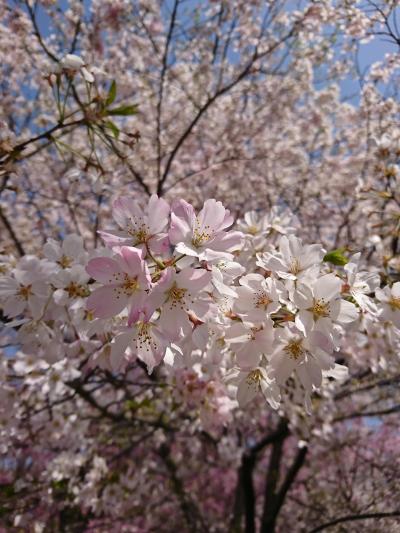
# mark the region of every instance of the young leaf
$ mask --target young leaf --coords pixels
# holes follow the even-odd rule
[[[138,106],[135,104],[131,105],[124,105],[116,108],[110,109],[107,110],[107,115],[127,116],[136,114],[138,110]]]
[[[105,104],[108,106],[112,104],[115,100],[117,92],[116,80],[113,80],[110,87]]]
[[[324,256],[323,261],[326,262],[333,264],[337,266],[343,266],[347,264],[348,262],[348,258],[346,258],[343,254],[345,250],[346,249],[340,248],[329,252]]]
[[[111,130],[115,138],[118,139],[120,132],[119,128],[116,125],[116,124],[111,121],[104,122],[106,127]]]

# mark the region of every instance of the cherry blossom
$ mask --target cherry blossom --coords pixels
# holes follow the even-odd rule
[[[287,236],[283,235],[279,242],[279,255],[273,255],[269,253],[259,256],[257,264],[261,267],[274,272],[281,278],[289,280],[296,280],[306,276],[313,277],[318,271],[318,265],[321,261],[324,255],[324,251],[321,245],[303,245],[301,240],[292,235]]]
[[[344,266],[347,276],[347,286],[345,288],[351,295],[358,304],[362,310],[372,313],[376,313],[376,307],[373,301],[369,295],[374,293],[379,287],[380,283],[380,279],[378,274],[373,272],[360,272],[359,269],[360,253],[353,256],[349,262]]]
[[[266,319],[264,323],[260,325],[253,325],[251,326],[240,323],[233,324],[227,331],[225,335],[225,340],[236,354],[236,363],[241,368],[256,367],[260,364],[261,356],[264,355],[268,356],[272,351],[272,347],[274,339],[274,334],[273,323],[270,319]]]
[[[201,260],[211,260],[218,257],[223,258],[232,259],[231,251],[239,248],[241,241],[241,233],[234,231],[224,231],[233,224],[233,218],[228,210],[224,208],[221,202],[212,199],[206,201],[202,209],[196,217],[194,207],[182,200],[178,201],[172,206],[171,219],[171,227],[169,233],[169,237],[172,244],[174,244],[177,252],[190,256],[197,257]]]
[[[329,334],[332,329],[332,323],[348,324],[356,320],[358,316],[357,308],[350,302],[345,300],[340,297],[341,285],[341,280],[332,274],[326,274],[316,279],[315,281],[300,285],[298,289],[294,292],[293,300],[299,309],[299,313],[296,316],[296,324],[306,335],[314,328]]]
[[[258,322],[265,320],[267,316],[277,312],[281,308],[280,297],[285,295],[286,291],[283,285],[278,281],[271,278],[265,278],[259,274],[248,274],[238,280],[241,286],[236,289],[238,298],[234,303],[234,310],[246,320]]]
[[[32,317],[36,319],[39,318],[43,311],[49,294],[49,288],[45,282],[46,269],[46,265],[35,257],[31,256],[25,256],[12,271],[12,276],[4,276],[0,277],[0,299],[3,303],[4,313],[11,318],[15,317],[23,313],[27,308],[32,313]]]
[[[92,73],[81,57],[73,54],[68,54],[64,56],[60,62],[60,67],[69,73],[80,72],[85,80],[85,81],[89,83],[94,83],[95,79]]]
[[[169,243],[166,231],[166,227],[168,223],[170,208],[166,201],[153,194],[149,200],[146,210],[142,210],[133,199],[126,197],[121,197],[115,200],[113,204],[113,216],[121,231],[112,233],[102,231],[100,233],[103,239],[108,246],[131,246],[142,249],[145,257],[147,249],[158,255],[165,253],[169,248]]]
[[[276,343],[270,358],[271,374],[276,380],[278,384],[284,384],[294,371],[308,394],[312,392],[314,387],[319,388],[322,382],[322,371],[331,370],[334,366],[334,361],[331,356],[334,348],[333,344],[329,338],[319,331],[312,331],[305,338],[302,332],[292,324],[285,327],[278,331],[276,337]]]
[[[265,369],[261,367],[257,367],[250,370],[233,370],[230,374],[226,376],[226,381],[237,386],[236,398],[240,406],[243,407],[250,402],[261,392],[266,400],[272,408],[277,409],[279,406],[279,402],[280,398],[279,389],[276,385],[275,381],[269,377]]]
[[[197,319],[204,320],[207,314],[210,310],[210,300],[205,290],[210,283],[211,277],[210,273],[202,269],[195,269],[187,267],[176,273],[172,268],[168,268],[150,296],[150,301],[154,308],[161,307],[161,312],[159,320],[160,325],[163,330],[168,333],[171,338],[177,340],[181,333],[181,329],[184,335],[189,335],[192,329],[191,314],[193,314]]]
[[[90,260],[87,267],[88,274],[98,281],[104,284],[93,292],[87,300],[87,307],[97,318],[109,318],[120,313],[129,305],[130,320],[135,320],[139,315],[146,297],[146,289],[150,289],[151,281],[147,265],[143,260],[141,251],[133,247],[122,246],[119,253],[112,258],[104,257],[95,258]]]
[[[382,289],[376,289],[376,297],[380,303],[379,308],[379,319],[392,322],[397,328],[400,328],[400,282],[395,282],[391,288],[387,286]]]
[[[399,40],[395,2],[306,1],[301,3],[248,1],[135,2],[103,0],[56,2],[0,1],[0,69],[2,74],[0,116],[0,377],[1,529],[43,531],[227,531],[313,531],[338,527],[392,530],[397,519],[399,374],[400,370],[399,253]],[[384,39],[386,55],[377,44]]]
[[[71,234],[66,236],[61,245],[55,239],[49,239],[44,246],[43,253],[48,260],[56,263],[59,268],[65,269],[70,267],[74,264],[84,264],[86,259],[86,252],[84,248],[82,237],[74,234]]]
[[[153,371],[154,367],[160,364],[164,356],[169,343],[169,339],[157,325],[149,321],[138,320],[132,325],[124,331],[117,335],[111,345],[110,360],[112,370],[119,370],[123,365],[124,357],[128,347],[132,355],[137,357],[146,364],[149,374]]]

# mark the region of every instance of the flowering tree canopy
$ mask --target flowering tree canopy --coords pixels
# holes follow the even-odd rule
[[[394,531],[400,522],[398,491],[400,437],[396,418],[400,409],[400,242],[399,11],[396,0],[353,2],[345,0],[292,1],[79,0],[0,0],[0,68],[2,73],[0,111],[0,226],[1,438],[0,522],[5,531],[243,532]],[[364,69],[359,57],[383,38],[392,50]]]

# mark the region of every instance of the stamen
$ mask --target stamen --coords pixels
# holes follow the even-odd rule
[[[69,268],[73,262],[73,259],[63,254],[57,263],[63,268]]]
[[[292,259],[290,267],[290,272],[294,275],[296,275],[300,273],[301,269],[300,261],[296,258]]]
[[[250,386],[259,385],[260,382],[263,378],[261,371],[258,369],[254,369],[256,370],[251,371],[246,378],[246,383]]]
[[[89,290],[85,287],[74,282],[71,282],[65,289],[65,290],[70,298],[81,297],[85,297],[89,295]]]
[[[330,313],[329,302],[325,302],[324,298],[318,300],[314,300],[314,304],[313,307],[309,310],[313,313],[314,319],[314,320],[318,320],[318,318],[327,317],[329,317]]]
[[[176,283],[175,282],[169,290],[168,289],[167,296],[168,300],[170,303],[171,307],[175,307],[178,306],[182,309],[184,308],[185,304],[185,296],[187,292],[187,289],[181,288],[176,285]]]
[[[126,274],[125,273],[124,280],[124,281],[122,285],[122,288],[126,295],[132,295],[138,288],[138,282],[137,277],[131,278]]]
[[[198,248],[202,246],[203,244],[211,239],[213,235],[213,233],[209,225],[205,226],[203,231],[200,231],[200,225],[198,221],[196,221],[196,226],[193,232],[192,243],[194,247]]]
[[[392,310],[393,311],[400,310],[400,297],[391,297],[388,303]]]
[[[24,300],[28,300],[28,299],[32,294],[32,286],[30,285],[26,286],[21,286],[18,292],[18,295],[22,297]]]
[[[302,346],[302,339],[298,338],[296,339],[291,339],[288,343],[284,349],[284,351],[288,354],[290,358],[294,360],[298,360],[305,352],[304,348]]]
[[[255,296],[255,307],[260,308],[266,308],[272,301],[267,294],[263,291],[259,291]]]

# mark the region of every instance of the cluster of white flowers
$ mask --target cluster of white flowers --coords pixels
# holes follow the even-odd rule
[[[326,251],[318,244],[305,244],[293,234],[294,227],[289,215],[276,209],[264,217],[252,211],[237,223],[241,231],[229,230],[234,219],[219,201],[207,200],[198,215],[191,205],[180,199],[171,205],[154,195],[144,209],[129,198],[118,198],[113,204],[113,214],[119,229],[100,232],[107,247],[87,253],[81,237],[68,235],[61,245],[50,239],[44,247],[42,259],[28,256],[2,270],[7,273],[0,278],[0,301],[3,311],[17,330],[17,341],[24,352],[43,358],[49,363],[45,370],[50,375],[62,361],[85,358],[91,367],[99,366],[115,373],[122,372],[137,359],[144,363],[150,373],[164,360],[163,368],[175,384],[180,397],[201,409],[203,418],[227,420],[236,400],[242,407],[261,391],[272,408],[278,408],[290,388],[311,409],[311,394],[322,387],[325,377],[343,377],[345,368],[334,361],[347,329],[365,331],[366,324],[389,324],[391,328],[400,328],[400,283],[381,288],[379,274],[359,270],[360,254],[355,254],[344,267],[336,268],[326,261]]]

